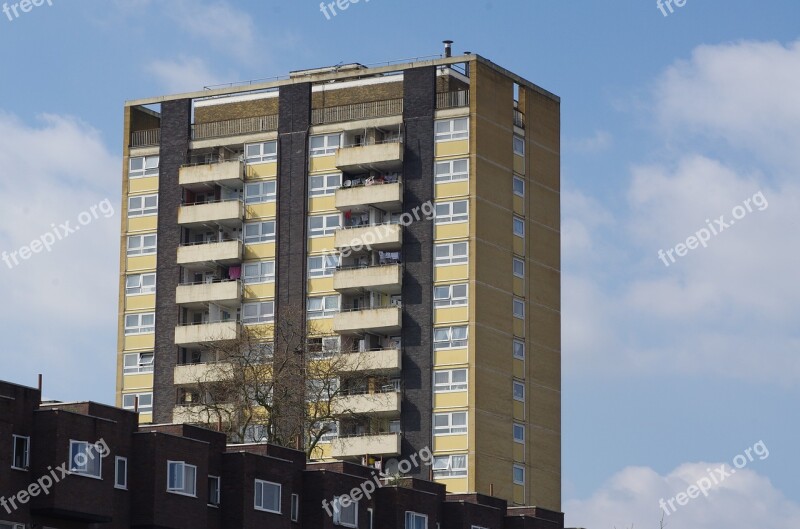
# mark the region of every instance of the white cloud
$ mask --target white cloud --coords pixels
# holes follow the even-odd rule
[[[202,59],[194,57],[181,57],[175,60],[154,60],[147,68],[149,73],[153,74],[164,89],[172,93],[178,93],[200,91],[206,86],[221,84],[223,81],[213,73]]]
[[[215,47],[245,62],[254,55],[260,55],[256,52],[255,39],[255,23],[249,14],[234,7],[228,2],[201,3],[194,1],[178,0],[169,3],[170,11],[174,20],[186,33],[208,45]]]
[[[569,150],[581,153],[595,153],[607,150],[613,143],[613,138],[611,134],[604,130],[596,130],[593,136],[568,140],[565,144],[566,150]]]

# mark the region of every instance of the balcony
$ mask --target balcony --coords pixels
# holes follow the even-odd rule
[[[397,140],[392,140],[387,142],[338,148],[336,155],[336,167],[345,172],[366,172],[371,170],[380,171],[389,171],[401,169],[403,164],[403,143]]]
[[[403,241],[402,230],[402,226],[398,224],[377,224],[355,227],[349,227],[336,230],[334,243],[337,249],[343,250],[356,247],[366,248],[376,250],[401,250]]]
[[[233,161],[223,161],[209,164],[187,165],[180,168],[179,173],[179,185],[194,188],[204,189],[208,184],[215,184],[232,187],[241,188],[245,172],[245,164],[238,160]]]
[[[359,352],[344,353],[341,357],[340,369],[344,372],[375,373],[388,373],[400,371],[402,367],[402,355],[400,349],[395,348],[393,349],[387,349]]]
[[[402,208],[403,200],[403,187],[401,182],[367,185],[352,187],[343,187],[336,190],[335,195],[335,207],[341,211],[352,210],[361,210],[366,209],[365,206],[372,206],[381,210],[394,212],[398,211]]]
[[[188,227],[197,227],[209,224],[218,224],[229,227],[233,227],[241,224],[244,217],[244,205],[242,201],[237,199],[223,201],[179,206],[178,214],[178,224]]]
[[[402,324],[402,310],[400,306],[389,306],[385,307],[345,311],[336,314],[334,318],[334,331],[343,334],[358,334],[368,331],[377,334],[388,334],[395,333],[401,330]]]
[[[335,401],[332,406],[334,415],[362,415],[379,416],[384,415],[391,416],[395,416],[400,413],[401,407],[401,393],[391,386],[391,391],[376,393],[368,393],[342,396]]]
[[[241,262],[243,250],[243,244],[241,240],[229,240],[229,241],[189,244],[179,247],[177,253],[177,264],[184,265],[198,263],[213,263],[225,265],[235,264]]]
[[[363,267],[343,268],[337,269],[334,275],[334,289],[342,293],[355,293],[365,290],[377,291],[392,294],[397,294],[401,292],[402,288],[403,267],[399,264],[391,264]]]
[[[369,119],[391,116],[401,116],[403,113],[403,98],[394,99],[329,107],[312,110],[312,125]]]
[[[204,139],[226,137],[256,133],[274,131],[278,129],[278,115],[270,115],[266,116],[262,116],[241,118],[214,122],[198,123],[192,125],[192,140],[200,140]]]
[[[208,363],[204,364],[199,364],[179,365],[174,368],[174,385],[194,385],[200,382],[211,382],[223,380],[225,376],[224,372],[217,363]]]
[[[131,132],[130,146],[131,148],[156,146],[160,144],[160,128],[142,130]]]
[[[452,108],[467,107],[470,105],[470,90],[461,90],[459,91],[441,92],[436,94],[436,108],[440,110]]]
[[[179,285],[176,290],[176,303],[190,307],[199,308],[210,302],[228,306],[238,305],[240,302],[242,289],[240,280],[230,280],[230,281],[207,283],[187,284]]]
[[[191,325],[180,325],[175,328],[175,344],[181,346],[196,346],[204,343],[221,341],[234,340],[238,338],[239,332],[239,324],[235,321],[228,321],[224,322],[207,323]]]
[[[342,437],[332,440],[331,444],[332,450],[332,457],[341,459],[345,458],[358,457],[368,454],[378,456],[393,456],[400,455],[400,433],[384,433],[353,437]]]

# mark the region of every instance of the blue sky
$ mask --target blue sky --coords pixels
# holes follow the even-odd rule
[[[798,326],[800,258],[793,229],[799,219],[800,69],[799,6],[793,1],[689,0],[665,18],[652,0],[605,2],[363,0],[328,21],[315,1],[54,0],[10,20],[0,13],[0,249],[11,252],[107,200],[119,209],[122,105],[126,100],[222,83],[282,75],[291,70],[349,62],[371,63],[440,53],[443,38],[455,39],[455,50],[478,53],[562,96],[563,340],[563,421],[564,507],[569,525],[593,528],[656,527],[661,513],[657,500],[672,497],[761,440],[770,452],[668,517],[667,522],[691,528],[782,528],[800,525],[799,428],[792,412],[799,396]],[[100,214],[51,248],[11,268],[0,262],[0,329],[4,337],[0,378],[33,385],[38,372],[44,373],[47,397],[112,401],[116,324],[119,215]],[[756,206],[733,225],[666,267],[657,256],[685,240],[747,200]]]

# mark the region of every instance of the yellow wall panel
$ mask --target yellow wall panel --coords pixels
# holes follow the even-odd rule
[[[156,266],[156,254],[149,255],[128,257],[126,269],[128,272],[148,270],[155,270]]]
[[[524,198],[514,194],[513,199],[513,206],[514,212],[520,215],[524,215],[525,211]]]
[[[434,351],[434,364],[437,366],[447,366],[468,363],[468,351],[467,347],[462,349],[458,349],[438,350]]]
[[[468,263],[463,265],[442,266],[434,268],[434,282],[451,281],[461,279],[467,279],[469,276],[469,267]]]
[[[463,307],[447,308],[438,308],[434,310],[434,324],[439,324],[455,322],[465,322],[469,320],[469,308],[466,306]]]
[[[459,140],[441,142],[437,142],[435,148],[436,149],[435,156],[438,157],[445,157],[469,153],[469,139]]]
[[[334,318],[320,318],[318,319],[308,320],[309,330],[310,334],[326,335],[333,334],[333,324]]]
[[[469,403],[469,391],[458,391],[460,392],[439,393],[435,393],[433,401],[434,408],[445,408],[466,407]]]
[[[271,259],[275,257],[276,253],[276,244],[271,242],[272,243],[246,244],[245,247],[245,260],[267,259]]]
[[[333,251],[335,248],[334,236],[326,236],[324,237],[316,237],[308,239],[308,252],[309,254],[326,252]]]
[[[309,198],[309,214],[335,211],[335,195],[331,195],[327,196],[320,196]]]
[[[271,283],[247,284],[244,288],[244,299],[247,300],[256,299],[275,298],[275,282]]]
[[[438,240],[457,238],[465,238],[469,236],[469,222],[458,223],[439,225],[435,225],[434,238]]]
[[[128,190],[129,194],[138,194],[148,192],[158,192],[159,180],[157,176],[155,177],[149,177],[129,179]]]
[[[513,500],[515,504],[522,505],[526,504],[525,497],[525,491],[524,486],[518,485],[513,485]]]
[[[469,186],[469,181],[456,181],[458,182],[440,183],[435,185],[435,198],[438,199],[452,197],[469,195],[470,191]]]
[[[153,420],[152,413],[140,413],[139,416],[139,423],[142,424],[149,424],[153,422]]]
[[[513,249],[514,253],[521,256],[525,256],[525,241],[523,237],[513,236]]]
[[[151,350],[154,348],[155,336],[153,332],[149,334],[145,334],[125,336],[124,341],[124,351],[141,350]]]
[[[520,379],[525,379],[525,362],[522,360],[514,358],[512,362],[512,368],[513,376]]]
[[[147,215],[149,216],[144,216],[129,218],[127,230],[130,232],[145,231],[155,231],[157,228],[158,219],[157,215]]]
[[[513,167],[515,172],[520,175],[525,175],[525,158],[514,153],[513,159],[514,157]]]
[[[433,452],[452,451],[460,451],[467,450],[469,444],[468,439],[468,435],[456,435],[434,436],[433,441]]]
[[[125,296],[125,309],[131,311],[153,309],[155,308],[155,294],[148,294],[144,295]]]
[[[335,163],[335,155],[331,155],[329,156],[325,156],[311,157],[309,160],[309,173],[324,172],[338,172]]]
[[[148,374],[124,375],[123,380],[123,391],[135,391],[150,389],[153,387],[153,373]]]
[[[525,329],[525,320],[514,317],[513,320],[513,331],[514,335],[523,338],[526,336]]]
[[[524,403],[514,400],[513,403],[513,419],[520,421],[525,421],[525,408]]]
[[[248,164],[246,170],[246,177],[248,180],[253,179],[265,179],[277,177],[277,162],[265,162],[267,163],[252,164]]]
[[[514,276],[513,279],[513,291],[514,295],[524,297],[525,295],[525,279]]]
[[[310,296],[313,293],[328,293],[334,291],[333,284],[333,278],[331,277],[329,278],[319,278],[309,279],[307,283],[307,289]]]
[[[525,445],[521,443],[513,442],[513,458],[515,462],[525,462]]]
[[[434,480],[437,482],[446,485],[446,489],[448,493],[465,493],[469,492],[468,478],[464,477],[462,478],[441,478]]]
[[[272,218],[276,218],[276,202],[268,202],[264,203],[246,205],[246,219],[251,220],[251,219]]]

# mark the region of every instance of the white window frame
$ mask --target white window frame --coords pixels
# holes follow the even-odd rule
[[[456,368],[458,369],[440,370],[435,370],[433,375],[434,385],[433,389],[434,393],[443,393],[462,392],[468,390],[468,372],[467,368]],[[464,381],[462,382],[458,382],[454,381],[456,373],[461,374],[463,371]],[[442,382],[437,382],[437,374],[440,377],[446,377],[447,380]]]
[[[439,327],[435,327],[434,330],[434,345],[433,343],[434,350],[440,350],[464,348],[468,346],[469,332],[469,327],[466,325],[453,325],[455,326]],[[455,329],[464,329],[465,333],[464,338],[454,339],[453,334]],[[448,336],[448,340],[441,340],[437,341],[436,338],[437,331],[446,331]],[[439,345],[441,344],[448,344],[446,345]]]
[[[244,200],[246,205],[251,205],[263,203],[275,202],[277,198],[277,180],[267,180],[263,181],[246,183],[245,187]]]
[[[310,337],[307,345],[309,358],[316,359],[330,358],[341,352],[341,335],[332,335],[326,336]],[[311,349],[311,340],[319,340],[320,350],[318,351]],[[314,344],[314,349],[316,349],[316,344]]]
[[[334,235],[337,229],[339,229],[342,225],[342,215],[338,213],[336,214],[312,215],[308,217],[308,237],[311,238],[325,237]],[[318,228],[312,228],[312,222],[317,220],[322,220],[322,226]],[[331,225],[331,220],[335,220],[335,225]]]
[[[212,475],[208,475],[208,480],[209,484],[208,489],[209,498],[208,499],[208,505],[214,507],[219,507],[221,504],[221,477]],[[216,494],[212,496],[211,482],[216,482]]]
[[[274,322],[274,310],[275,306],[274,301],[258,301],[260,302],[242,303],[241,320],[244,325],[270,323]],[[248,315],[247,312],[251,312],[254,307],[255,309],[255,315]]]
[[[513,151],[515,155],[524,156],[525,154],[525,138],[516,134],[513,137],[512,143]]]
[[[263,261],[244,263],[242,268],[244,284],[254,284],[271,283],[275,281],[275,272],[276,264],[275,260],[265,260]],[[253,271],[255,266],[257,269],[257,275],[252,275],[248,273]]]
[[[520,485],[525,486],[525,467],[522,465],[514,464],[512,470],[512,480],[515,485]],[[518,481],[517,475],[517,471],[521,471],[522,475],[522,479]]]
[[[246,244],[255,244],[275,242],[276,238],[276,223],[273,219],[266,221],[258,221],[245,223],[243,228],[244,242]],[[249,228],[253,227],[257,227],[257,234],[253,235],[248,235]]]
[[[17,470],[28,470],[30,466],[30,436],[23,436],[14,434],[12,437],[13,442],[12,449],[12,455],[11,468]],[[24,447],[22,457],[23,466],[17,466],[16,464],[18,457],[17,451],[18,445],[18,440],[23,440]]]
[[[168,460],[167,465],[167,492],[184,496],[197,497],[197,466],[188,464],[183,461],[176,461]],[[171,483],[172,471],[172,467],[177,469],[175,475],[176,479],[176,483]],[[187,487],[191,482],[191,488]]]
[[[272,140],[270,141],[246,144],[245,147],[245,155],[246,163],[253,164],[271,162],[277,161],[278,156],[277,149],[277,140]],[[252,152],[256,150],[259,152]]]
[[[341,296],[337,294],[333,295],[319,296],[309,296],[307,299],[306,311],[307,319],[318,319],[335,317],[333,316],[340,312],[341,304]],[[311,303],[311,300],[316,300],[321,298],[321,309],[312,311],[310,307]],[[328,300],[335,298],[336,300],[336,305],[335,309],[327,307],[329,306]]]
[[[124,333],[126,336],[131,335],[146,334],[153,333],[155,328],[155,312],[142,313],[126,314],[124,321]],[[152,316],[152,324],[144,325],[143,321],[146,316]],[[134,317],[137,321],[136,325],[129,325],[128,320]]]
[[[128,175],[129,179],[141,178],[159,175],[159,169],[160,159],[159,155],[151,155],[149,156],[138,156],[129,158],[129,170]],[[133,170],[134,160],[142,160],[142,169]],[[152,165],[154,161],[156,165]]]
[[[143,392],[141,393],[126,393],[122,395],[123,409],[130,410],[134,410],[136,406],[136,399],[138,396],[138,412],[143,413],[150,413],[153,409],[153,392]],[[126,397],[133,397],[133,401],[127,404],[125,403]],[[145,402],[143,405],[143,396]],[[145,403],[149,400],[149,404]]]
[[[466,477],[468,474],[468,454],[450,454],[448,455],[441,455],[435,456],[432,465],[435,479],[459,477]],[[464,463],[463,467],[454,468],[453,463],[453,458],[463,458]],[[438,465],[436,464],[446,459],[447,461],[445,466]]]
[[[327,173],[329,174],[311,175],[309,177],[309,198],[334,195],[336,190],[342,186],[343,177],[342,173]],[[322,186],[315,186],[315,180],[317,180],[322,178]],[[330,179],[333,178],[336,180],[335,185],[331,185]]]
[[[312,157],[325,156],[335,154],[337,150],[341,147],[342,139],[342,133],[335,133],[331,134],[314,135],[309,138],[309,156]],[[323,145],[320,147],[313,147],[312,144],[316,138],[322,138]],[[331,138],[336,138],[337,142],[334,146]]]
[[[254,487],[254,508],[259,511],[277,514],[281,514],[282,492],[282,484],[269,481],[256,479]],[[265,507],[264,504],[264,492],[266,486],[273,487],[277,487],[277,510]],[[259,498],[259,485],[261,488],[261,494]]]
[[[368,522],[368,529],[373,529],[374,513],[373,509],[371,508],[367,508]]]
[[[434,244],[434,266],[438,267],[465,264],[469,263],[469,243],[465,241],[461,242],[438,244]],[[447,249],[447,256],[443,257],[439,257],[438,254],[440,249]],[[459,250],[464,249],[463,256],[460,252],[457,256],[454,251],[458,248]]]
[[[299,494],[295,493],[291,493],[290,512],[290,518],[292,522],[299,522],[299,513],[300,503]]]
[[[434,307],[437,308],[468,306],[468,301],[469,287],[468,283],[456,283],[458,284],[444,285],[440,285],[434,286]],[[459,295],[453,294],[457,287],[458,290],[465,290],[462,296],[459,292]]]
[[[459,158],[457,159],[436,161],[434,170],[436,183],[447,183],[452,182],[465,181],[469,179],[469,158]],[[465,164],[465,168],[463,171],[459,168],[457,171],[456,167],[457,163],[460,166]]]
[[[343,527],[354,528],[358,528],[358,501],[353,501],[351,498],[347,507],[341,506],[341,500],[342,496],[335,496],[333,504],[333,521],[334,525],[338,525]],[[346,521],[342,521],[342,510],[346,509],[350,510],[352,507],[354,522]]]
[[[102,452],[98,449],[97,444],[93,444],[85,441],[71,440],[69,447],[69,470],[71,474],[94,479],[102,480],[102,462],[103,456]],[[82,453],[86,460],[84,464],[80,464],[76,463],[75,458]],[[74,448],[78,448],[77,452]],[[90,454],[94,451],[94,455]]]
[[[465,411],[453,411],[455,412],[433,413],[433,433],[435,437],[455,435],[464,435],[468,433],[468,413]],[[437,425],[437,418],[446,420],[447,425]],[[463,424],[455,424],[454,421],[456,418],[460,419],[463,415]]]
[[[517,215],[513,216],[512,225],[513,234],[518,237],[525,237],[525,220]]]
[[[514,422],[512,425],[512,435],[514,442],[518,443],[523,444],[525,443],[526,435],[526,430],[525,425],[520,423]],[[521,432],[521,437],[517,435]]]
[[[405,511],[405,529],[417,529],[416,521],[422,518],[423,524],[422,529],[428,529],[428,516],[424,514],[419,513],[412,511]],[[411,525],[409,525],[409,517],[411,522]]]
[[[512,312],[514,317],[520,319],[524,319],[526,310],[525,309],[525,302],[522,298],[514,297],[512,301]]]
[[[434,223],[437,225],[442,225],[468,222],[469,218],[469,200],[463,199],[465,200],[460,200],[435,203],[435,214]],[[456,206],[460,209],[463,207],[464,211],[463,212],[455,213]]]
[[[525,402],[525,395],[526,391],[525,384],[520,381],[514,380],[512,383],[512,394],[513,400],[520,402]],[[522,391],[520,396],[518,390]]]
[[[512,271],[514,276],[524,279],[525,275],[525,260],[517,257],[514,257],[512,261]],[[521,272],[518,270],[521,269]]]
[[[525,181],[521,176],[513,175],[512,187],[514,195],[519,196],[524,198],[525,194]],[[521,185],[521,190],[516,189]]]
[[[435,125],[435,142],[441,142],[468,139],[469,137],[469,117],[458,117],[460,118],[455,118],[440,120],[436,120]],[[466,127],[462,130],[460,126],[462,123]],[[457,123],[459,126],[457,129]]]
[[[126,296],[135,296],[156,293],[156,273],[144,273],[142,274],[131,274],[126,276],[125,292]],[[145,280],[152,281],[152,285],[144,286]],[[139,286],[134,287],[130,286],[135,279]]]
[[[340,258],[339,254],[324,253],[326,254],[309,256],[308,258],[307,275],[309,279],[314,278],[332,277],[340,264]],[[321,261],[321,266],[319,266],[315,263]]]
[[[521,360],[525,360],[526,352],[526,344],[524,340],[514,339],[512,346],[513,358]]]
[[[148,216],[153,216],[158,214],[158,194],[150,194],[146,195],[136,195],[128,197],[128,202],[127,217],[130,218]],[[138,207],[133,207],[132,203],[138,199],[141,199],[141,205]],[[151,202],[149,206],[147,202]],[[155,203],[153,204],[153,199]]]
[[[157,234],[153,233],[153,234],[130,235],[127,239],[127,256],[151,255],[157,253]],[[133,245],[134,241],[139,241],[135,248]],[[147,241],[152,241],[151,243]]]
[[[119,456],[115,456],[115,473],[114,486],[116,489],[127,490],[128,480],[128,462],[127,458]],[[120,472],[120,463],[124,467],[122,472]]]
[[[148,352],[126,353],[123,356],[123,375],[134,375],[146,373],[152,373],[154,370],[154,352]],[[130,362],[130,367],[128,364],[128,359],[133,359],[135,356],[135,367],[134,362]],[[146,356],[150,358],[143,358]]]

